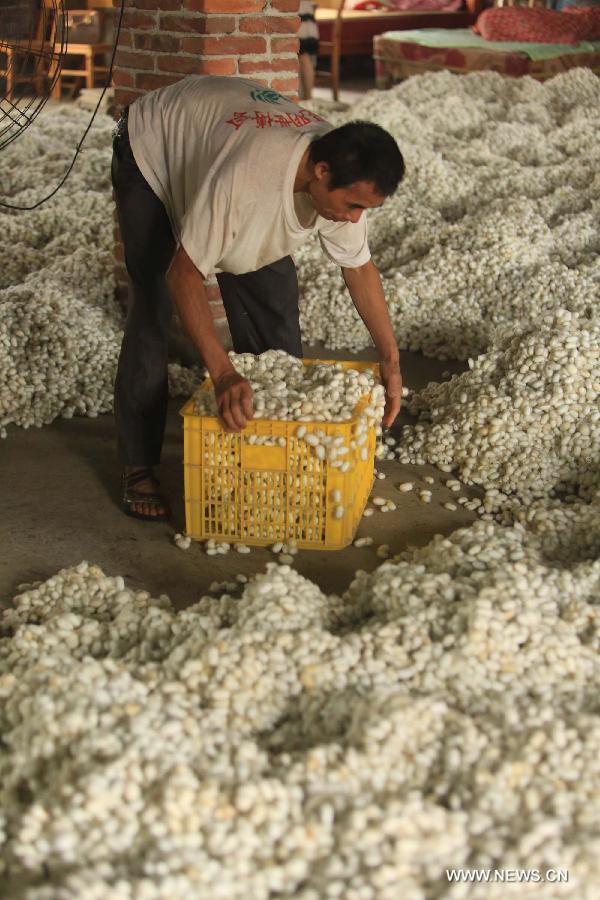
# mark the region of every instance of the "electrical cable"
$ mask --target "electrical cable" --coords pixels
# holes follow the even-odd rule
[[[125,0],[121,0],[120,12],[118,21],[113,49],[107,79],[99,99],[81,139],[77,146],[72,160],[65,174],[53,191],[41,200],[30,206],[20,206],[0,201],[0,207],[20,211],[30,211],[35,209],[52,198],[65,183],[73,168],[78,156],[82,150],[82,146],[86,137],[90,130],[112,78],[113,67],[116,54],[124,11]]]

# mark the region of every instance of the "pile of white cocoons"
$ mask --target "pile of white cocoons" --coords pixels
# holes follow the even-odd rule
[[[506,884],[449,885],[446,868],[561,868],[569,872],[568,884],[533,886],[530,896],[592,898],[599,880],[597,785],[600,777],[600,617],[600,494],[591,506],[528,513],[528,521],[509,527],[482,521],[384,564],[371,575],[359,573],[344,596],[326,595],[287,565],[272,564],[240,587],[242,593],[205,598],[176,614],[165,597],[154,599],[85,563],[23,590],[0,620],[0,861],[8,895],[40,900],[215,897],[225,899],[289,897],[311,900],[447,897],[505,898]]]
[[[340,363],[326,363],[318,361],[309,365],[281,350],[269,350],[259,355],[228,353],[235,370],[248,380],[253,396],[254,418],[307,422],[346,422],[352,418],[358,401],[365,396],[372,394],[377,398],[383,397],[383,391],[371,369],[361,372],[353,368],[345,370]],[[212,416],[217,415],[217,403],[213,390],[197,390],[194,396],[196,414]]]
[[[13,424],[26,428],[50,423],[58,417],[95,416],[112,410],[114,380],[123,328],[122,312],[114,297],[113,204],[110,179],[112,117],[98,115],[85,140],[84,147],[64,187],[50,200],[33,211],[0,210],[0,435],[5,438],[7,426]],[[52,191],[66,171],[91,115],[65,104],[46,108],[20,137],[1,152],[2,201],[18,206],[32,206]],[[171,393],[190,395],[199,375],[174,363],[170,367]]]
[[[409,411],[420,415],[422,422],[414,426],[405,426],[396,454],[405,463],[425,462],[455,468],[465,482],[486,488],[486,504],[490,511],[539,498],[570,494],[589,500],[594,490],[600,488],[600,317],[590,320],[561,309],[543,316],[532,327],[505,328],[488,351],[470,362],[470,370],[440,384],[432,383],[408,403]]]
[[[371,93],[332,121],[367,118],[387,128],[397,138],[406,162],[406,174],[396,193],[378,210],[369,212],[369,242],[383,281],[399,346],[439,358],[468,359],[470,371],[414,395],[408,410],[419,415],[420,423],[405,428],[396,456],[401,462],[444,466],[485,491],[481,512],[512,522],[512,508],[536,499],[589,498],[600,483],[600,229],[600,79],[587,69],[575,69],[541,84],[529,78],[506,79],[493,72],[479,72],[460,78],[446,71],[408,80],[390,91]],[[370,343],[369,335],[351,303],[336,267],[324,266],[317,242],[301,249],[298,258],[303,301],[302,322],[304,338],[360,350]]]
[[[347,111],[325,115],[335,126],[354,119],[368,119],[384,127],[397,139],[407,170],[395,194],[380,209],[369,211],[369,247],[381,274],[399,346],[441,359],[474,357],[491,345],[496,328],[528,326],[545,314],[561,307],[585,316],[598,316],[598,282],[600,278],[600,164],[600,79],[588,69],[573,69],[542,84],[530,78],[504,78],[495,72],[477,72],[461,77],[446,71],[409,79],[388,91],[369,92]],[[305,343],[323,341],[328,347],[358,350],[371,345],[369,334],[353,306],[337,266],[327,262],[316,238],[295,253],[302,297],[301,324]]]

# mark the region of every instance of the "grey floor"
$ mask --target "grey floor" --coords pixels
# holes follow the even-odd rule
[[[236,553],[210,558],[195,542],[187,552],[172,545],[173,531],[184,529],[182,473],[182,424],[178,413],[184,398],[171,402],[160,478],[174,508],[174,524],[140,522],[124,516],[119,507],[119,469],[114,448],[114,425],[112,416],[60,420],[39,430],[10,428],[8,438],[0,443],[0,494],[3,514],[0,518],[0,602],[8,602],[20,583],[46,579],[60,569],[87,560],[100,565],[110,575],[123,575],[130,586],[149,590],[154,597],[166,592],[179,608],[196,601],[214,580],[229,580],[238,572],[249,574],[263,570],[266,562],[275,559],[269,550],[257,549],[244,557]],[[434,488],[434,501],[429,505],[422,504],[414,494],[400,494],[395,487],[399,481],[431,474],[439,481],[442,475],[431,467],[413,468],[385,461],[377,466],[389,476],[376,484],[376,494],[393,497],[399,509],[362,520],[358,534],[372,534],[375,545],[387,542],[396,553],[410,544],[423,545],[437,532],[447,533],[474,520],[475,515],[461,508],[451,513],[440,505],[452,496],[445,487]],[[299,572],[317,583],[326,592],[343,592],[357,569],[373,570],[380,563],[373,548],[348,548],[337,551],[302,551],[294,563]],[[403,353],[403,381],[414,389],[439,378],[443,370],[460,371],[464,366],[426,360],[417,354]],[[309,348],[307,356],[349,358],[349,354]],[[374,358],[373,353],[366,351],[361,358]]]

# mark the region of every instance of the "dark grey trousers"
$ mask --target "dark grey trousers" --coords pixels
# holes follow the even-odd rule
[[[172,313],[172,302],[166,285],[166,274],[176,248],[176,244],[165,208],[143,177],[135,161],[129,142],[125,120],[120,126],[120,133],[114,140],[111,172],[128,273],[132,283],[132,302],[129,309],[116,375],[114,402],[119,454],[122,463],[131,466],[152,466],[159,464],[165,425],[168,396],[168,334]],[[235,351],[259,354],[269,349],[282,349],[295,356],[303,356],[299,323],[297,275],[292,258],[288,256],[254,272],[238,275],[224,273],[217,276]]]

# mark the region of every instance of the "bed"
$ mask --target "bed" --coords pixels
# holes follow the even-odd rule
[[[600,75],[600,41],[588,41],[573,45],[541,44],[488,41],[466,28],[449,31],[445,29],[419,29],[411,31],[395,30],[374,36],[373,43],[377,88],[389,88],[395,81],[428,71],[448,70],[458,73],[464,73],[481,70],[492,70],[508,76],[517,77],[527,75],[542,81],[573,67],[587,67]]]

